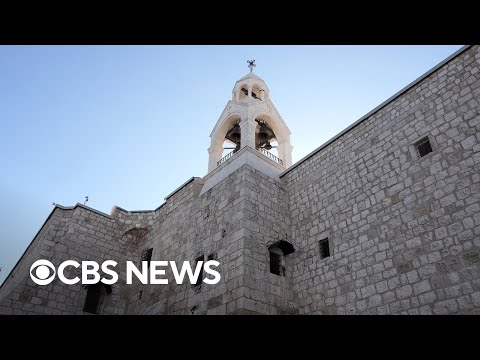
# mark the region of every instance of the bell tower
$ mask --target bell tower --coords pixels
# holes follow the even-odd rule
[[[265,82],[252,71],[255,66],[255,60],[247,61],[250,72],[236,82],[232,92],[232,98],[227,104],[210,135],[211,141],[209,149],[209,161],[208,172],[210,173],[225,164],[248,148],[258,155],[261,159],[275,167],[281,172],[291,166],[292,162],[291,158],[292,148],[290,141],[290,131],[270,99],[270,92]]]

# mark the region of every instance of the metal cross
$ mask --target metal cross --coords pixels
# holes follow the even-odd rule
[[[250,72],[252,72],[254,67],[256,66],[254,58],[253,60],[247,60],[248,65],[249,63],[248,67],[250,68]]]

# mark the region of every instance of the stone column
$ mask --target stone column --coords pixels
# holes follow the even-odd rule
[[[289,139],[288,139],[285,145],[285,152],[284,167],[287,168],[291,166],[292,164],[292,151],[293,147],[292,146],[290,143]]]
[[[217,162],[221,159],[223,151],[222,149],[222,145],[214,144],[213,144],[208,148],[209,158],[208,172],[210,172],[216,168],[217,166]]]
[[[278,142],[278,147],[277,149],[279,158],[283,161],[283,165],[286,169],[292,165],[292,151],[293,147],[291,145],[289,141],[289,139],[285,140],[283,140]]]
[[[265,93],[263,89],[261,89],[260,92],[260,98],[263,102],[265,98]]]
[[[256,123],[254,119],[246,118],[247,119],[243,119],[240,123],[241,133],[241,148],[246,147],[244,146],[249,146],[253,149],[255,149],[255,131],[257,123]],[[251,90],[252,89],[249,89],[249,94]]]

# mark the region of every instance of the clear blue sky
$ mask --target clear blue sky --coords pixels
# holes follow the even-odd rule
[[[115,205],[131,210],[155,209],[163,202],[164,197],[192,176],[203,176],[207,173],[209,135],[231,95],[234,83],[248,72],[246,59],[256,59],[255,73],[264,79],[269,87],[272,100],[292,132],[293,162],[300,159],[461,47],[457,46],[0,46],[0,251],[0,284],[33,238],[53,208],[52,202],[71,207],[89,195],[88,205],[106,213]]]

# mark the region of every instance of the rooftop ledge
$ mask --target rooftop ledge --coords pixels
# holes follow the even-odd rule
[[[452,54],[409,84],[386,100],[366,114],[359,119],[326,142],[318,147],[291,166],[283,171],[279,176],[282,177],[292,170],[297,167],[323,149],[348,132],[368,118],[383,108],[426,78],[443,66],[471,47],[473,45],[466,45],[461,48]]]

